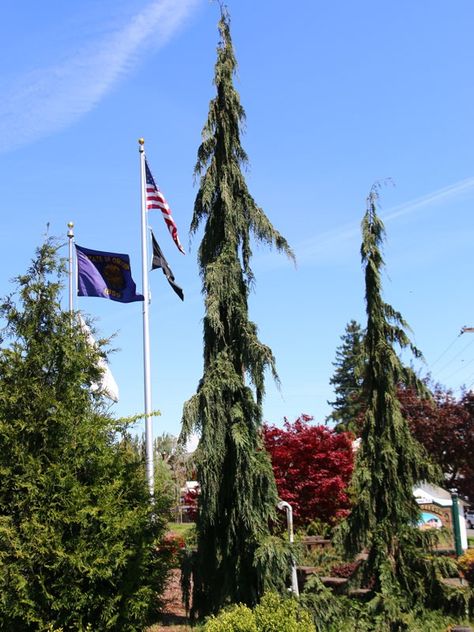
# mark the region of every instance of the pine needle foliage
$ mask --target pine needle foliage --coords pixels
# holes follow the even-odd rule
[[[333,363],[335,370],[333,375],[330,379],[330,383],[334,388],[335,400],[327,403],[334,408],[328,419],[336,423],[335,429],[339,432],[350,431],[358,434],[358,427],[357,420],[363,409],[363,403],[361,399],[361,395],[365,360],[364,333],[360,325],[355,320],[351,320],[346,326],[344,334],[341,338],[341,344],[336,351],[336,359]]]
[[[432,579],[440,576],[430,562],[428,535],[420,532],[416,525],[419,518],[419,508],[413,496],[413,486],[421,481],[437,480],[438,473],[431,464],[422,446],[414,439],[402,414],[397,395],[397,386],[409,380],[417,381],[412,371],[403,366],[394,347],[410,349],[418,358],[421,354],[412,344],[406,332],[407,325],[402,316],[383,300],[381,274],[384,263],[381,251],[384,235],[384,226],[377,214],[379,186],[375,185],[368,196],[366,213],[363,219],[361,255],[365,273],[367,324],[365,342],[367,356],[363,384],[363,396],[367,406],[353,480],[355,504],[348,519],[345,540],[346,549],[352,555],[368,548],[368,557],[364,567],[364,581],[371,583],[376,596],[372,604],[377,612],[383,612],[388,621],[396,622],[402,610],[421,603],[428,603],[433,591]]]
[[[61,268],[53,241],[48,241],[39,250],[28,271],[17,279],[17,293],[6,298],[0,305],[0,316],[3,322],[0,366],[0,630],[5,632],[43,630],[49,627],[73,630],[120,631],[142,630],[167,573],[153,546],[164,527],[159,521],[151,522],[144,466],[127,437],[126,424],[110,418],[102,393],[90,387],[99,380],[98,351],[92,348],[75,317],[60,310]]]
[[[267,584],[261,566],[256,564],[256,553],[260,542],[268,536],[269,522],[274,516],[277,494],[270,461],[264,448],[261,433],[261,403],[264,392],[264,374],[268,368],[276,378],[275,361],[270,348],[259,341],[256,326],[248,317],[248,296],[254,278],[250,265],[252,237],[294,257],[287,242],[275,229],[249,193],[242,171],[247,162],[247,156],[241,145],[240,134],[245,115],[233,83],[236,64],[230,33],[230,17],[222,5],[219,28],[221,38],[218,46],[214,81],[217,93],[211,101],[195,170],[200,179],[191,226],[191,235],[205,222],[198,257],[205,301],[204,332],[204,371],[196,393],[185,405],[183,412],[183,438],[195,427],[201,435],[197,453],[197,474],[201,487],[197,528],[198,546],[194,569],[193,612],[201,616],[216,612],[225,604],[236,602],[254,605]]]

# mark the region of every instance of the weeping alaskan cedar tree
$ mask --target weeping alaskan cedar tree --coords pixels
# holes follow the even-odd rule
[[[53,242],[48,241],[39,250],[29,270],[17,279],[18,294],[4,299],[0,305],[1,330],[0,373],[0,630],[24,632],[49,629],[79,630],[110,631],[132,632],[141,630],[156,607],[156,599],[163,587],[166,571],[155,545],[164,528],[161,518],[151,522],[144,464],[127,438],[127,424],[110,417],[103,393],[91,387],[99,382],[98,351],[92,348],[74,315],[62,311],[59,302],[61,268]]]
[[[384,226],[377,214],[378,185],[374,185],[368,199],[367,208],[362,224],[362,240],[361,255],[365,273],[367,324],[365,340],[366,356],[363,385],[363,397],[366,407],[360,447],[357,453],[353,482],[354,505],[346,526],[345,543],[347,551],[351,556],[368,548],[368,557],[362,568],[362,582],[372,586],[375,596],[371,605],[392,629],[397,629],[405,611],[422,606],[441,606],[446,588],[438,580],[441,573],[449,571],[449,563],[441,558],[437,560],[429,555],[429,546],[434,536],[417,528],[420,511],[412,492],[414,485],[421,481],[439,480],[439,474],[429,460],[425,451],[412,435],[407,422],[402,416],[400,403],[397,396],[397,388],[400,383],[410,383],[421,391],[423,387],[417,380],[412,370],[404,367],[393,346],[410,349],[418,358],[421,354],[411,343],[406,333],[407,325],[402,316],[382,299],[381,270],[384,264],[381,251],[384,235]]]
[[[191,234],[205,220],[204,232],[198,255],[205,299],[204,336],[204,370],[196,393],[183,407],[183,438],[195,427],[201,434],[197,452],[197,476],[201,486],[197,527],[197,552],[193,565],[193,614],[203,615],[218,611],[224,604],[232,602],[255,604],[265,587],[270,572],[262,548],[269,534],[269,521],[274,518],[277,494],[271,463],[263,444],[261,422],[261,402],[264,392],[264,373],[268,367],[276,378],[274,358],[270,348],[259,342],[256,325],[248,319],[248,296],[253,277],[250,266],[251,250],[251,235],[294,258],[286,240],[277,232],[249,193],[241,170],[248,160],[240,141],[240,130],[245,115],[233,83],[236,64],[229,28],[229,17],[225,8],[221,8],[220,34],[215,71],[216,97],[211,101],[195,171],[201,177],[191,227]]]

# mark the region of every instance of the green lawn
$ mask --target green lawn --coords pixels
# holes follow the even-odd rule
[[[172,532],[182,536],[186,538],[191,535],[194,529],[195,525],[194,523],[185,523],[169,522],[167,526],[168,531],[172,531]]]

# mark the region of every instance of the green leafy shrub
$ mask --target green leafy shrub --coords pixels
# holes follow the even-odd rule
[[[356,561],[354,562],[347,562],[334,565],[331,569],[331,576],[343,578],[351,578],[357,570],[360,564],[360,563]]]
[[[185,541],[184,537],[176,533],[168,532],[164,537],[158,547],[158,551],[161,558],[169,568],[177,568],[180,566],[181,558],[181,554],[185,546]]]
[[[463,555],[458,558],[457,563],[459,568],[462,572],[465,578],[469,583],[470,585],[474,587],[474,549],[468,549]]]
[[[297,558],[299,564],[305,566],[311,566],[316,568],[318,573],[323,576],[331,575],[331,571],[332,567],[342,564],[345,562],[344,558],[337,548],[331,545],[331,546],[323,548],[315,548],[311,549],[303,544],[300,544],[300,554]]]
[[[320,536],[324,538],[328,538],[331,537],[333,529],[332,525],[326,522],[319,519],[313,519],[306,527],[304,530],[305,534],[309,536]]]
[[[212,616],[208,618],[202,632],[259,632],[255,621],[255,617],[251,609],[244,605],[240,604],[231,607],[223,611],[216,616]]]
[[[289,597],[284,598],[272,591],[264,595],[260,603],[253,610],[242,604],[236,605],[224,610],[217,615],[207,619],[203,632],[316,632],[311,613],[300,605],[296,599]]]
[[[288,597],[284,599],[276,593],[271,592],[264,595],[259,605],[255,606],[254,613],[258,632],[317,632],[310,612],[302,607],[296,599]]]

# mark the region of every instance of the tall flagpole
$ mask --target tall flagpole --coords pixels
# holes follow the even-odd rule
[[[143,348],[144,370],[144,387],[145,421],[146,465],[147,479],[150,495],[153,499],[154,493],[154,475],[153,442],[151,387],[150,352],[149,317],[149,306],[150,300],[148,278],[148,270],[149,264],[147,250],[148,235],[147,226],[146,197],[146,183],[145,162],[144,139],[140,137],[139,142],[140,165],[141,187],[141,228],[142,250],[142,269],[143,291],[144,300],[143,303]]]
[[[73,309],[73,289],[74,285],[73,262],[73,254],[74,228],[74,224],[71,220],[68,224],[68,231],[67,235],[69,242],[69,299],[69,311],[72,315]]]

